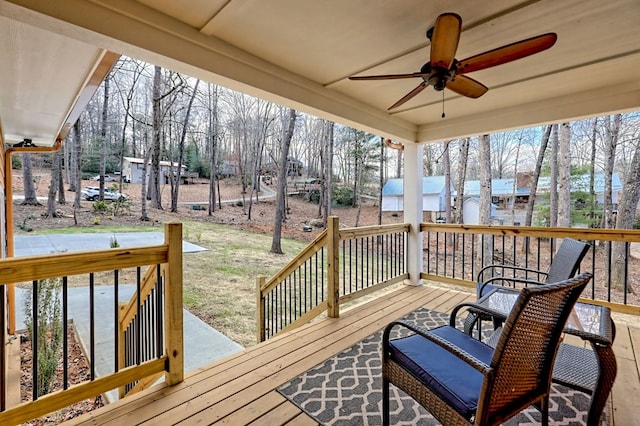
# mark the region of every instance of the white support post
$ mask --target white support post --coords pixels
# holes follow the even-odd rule
[[[423,269],[423,237],[420,231],[420,225],[423,220],[423,155],[424,147],[420,144],[413,144],[409,143],[404,145],[404,186],[403,198],[404,222],[409,223],[411,227],[408,239],[407,266],[409,277],[407,284],[414,285],[421,285],[422,281],[420,276]]]

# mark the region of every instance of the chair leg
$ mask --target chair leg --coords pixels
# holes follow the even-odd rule
[[[541,401],[540,406],[541,418],[541,422],[542,426],[548,426],[549,424],[549,397],[547,396]]]
[[[389,403],[389,393],[390,395],[389,386],[389,380],[383,376],[382,391],[382,406],[383,404],[382,413],[382,422],[383,426],[390,426]]]

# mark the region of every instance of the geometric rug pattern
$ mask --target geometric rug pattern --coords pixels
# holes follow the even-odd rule
[[[382,329],[349,348],[278,388],[280,393],[321,424],[326,425],[381,425],[381,420],[382,401],[381,353]],[[589,395],[553,383],[550,403],[549,420],[552,425],[585,425],[589,401]],[[426,410],[403,392],[391,384],[391,423],[395,425],[435,425],[439,424]],[[419,308],[403,318],[428,329],[448,324],[448,315],[423,308]],[[534,407],[530,407],[506,423],[506,425],[540,425],[541,415]],[[400,337],[396,327],[394,337]]]

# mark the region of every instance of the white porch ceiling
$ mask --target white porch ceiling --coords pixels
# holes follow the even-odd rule
[[[119,54],[127,55],[405,143],[434,141],[615,112],[640,109],[640,2],[636,0],[531,0],[525,1],[429,0],[179,0],[1,0],[0,7],[0,122],[6,142],[12,143],[28,137],[40,144],[51,144],[72,121],[74,106],[79,107],[109,63]],[[416,80],[350,81],[348,75],[416,72],[429,58],[429,43],[424,34],[442,12],[455,12],[464,19],[457,58],[462,59],[515,41],[548,32],[558,33],[558,41],[551,49],[521,60],[469,75],[489,87],[490,91],[479,99],[469,99],[444,90],[446,118],[441,119],[442,93],[429,88],[393,112],[386,109],[420,82]]]

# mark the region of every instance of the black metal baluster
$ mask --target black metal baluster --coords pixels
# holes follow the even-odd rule
[[[156,268],[157,275],[158,281],[158,288],[156,301],[157,305],[156,341],[156,358],[162,357],[164,350],[164,341],[163,337],[164,333],[164,326],[163,303],[164,295],[165,291],[164,287],[165,283],[163,278],[161,275],[161,266],[159,263]]]
[[[69,385],[68,376],[68,340],[69,336],[68,319],[68,279],[65,275],[62,280],[62,308],[63,334],[64,338],[63,339],[63,390],[67,390]]]
[[[119,271],[114,269],[114,365],[114,371],[117,372],[119,371],[119,328],[120,330],[119,323],[119,288]]]
[[[136,282],[137,292],[135,328],[136,328],[135,332],[136,346],[135,350],[136,356],[136,365],[141,365],[141,348],[142,344],[141,321],[141,307],[142,303],[141,298],[141,267],[136,267]]]
[[[38,377],[38,337],[39,332],[38,327],[39,320],[38,317],[38,301],[39,297],[38,281],[34,279],[33,283],[32,300],[32,357],[32,400],[35,401],[38,399],[38,390],[39,386]]]
[[[95,380],[95,364],[96,366],[95,357],[95,302],[94,298],[95,292],[95,277],[94,273],[89,273],[89,298],[90,332],[90,379],[91,381]]]

